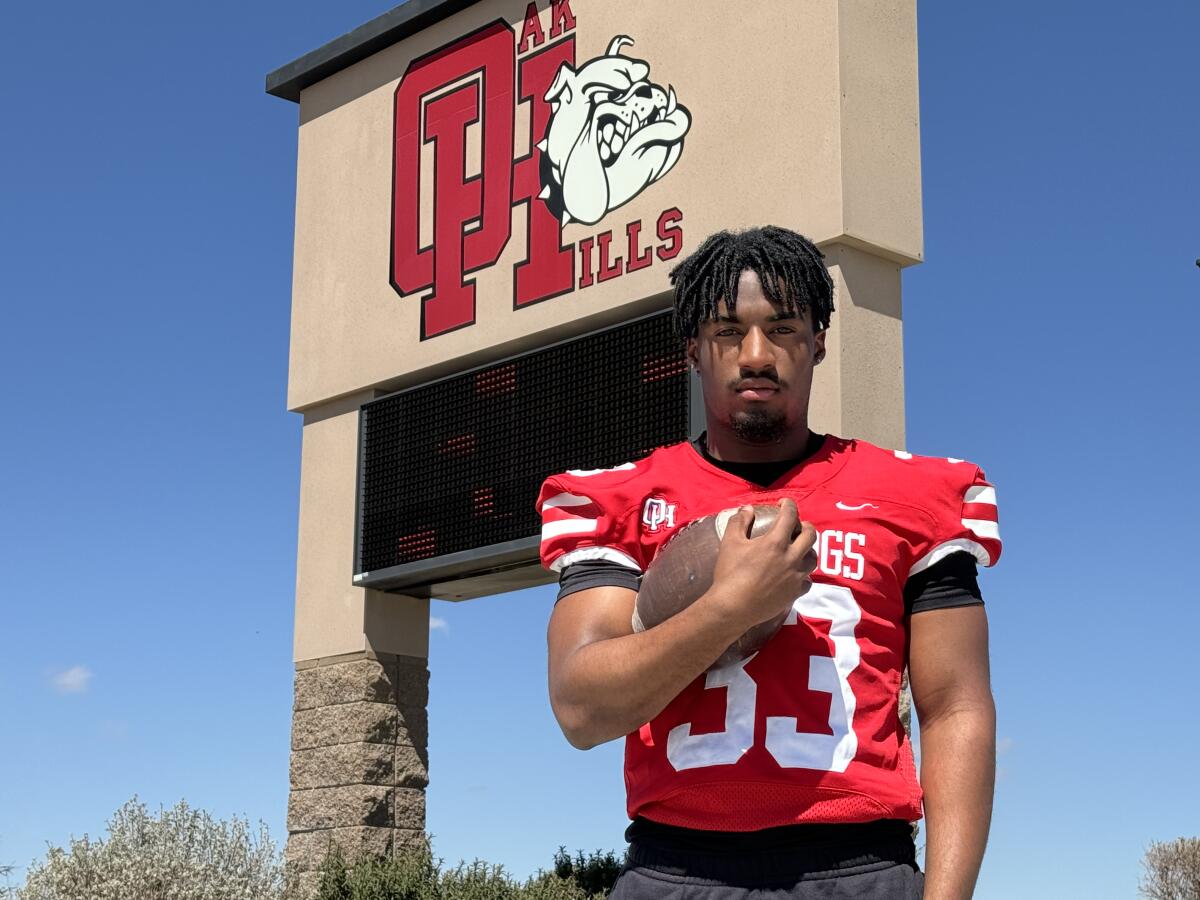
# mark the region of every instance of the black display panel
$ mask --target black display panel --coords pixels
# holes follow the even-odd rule
[[[356,585],[418,593],[412,587],[534,562],[541,519],[535,501],[545,476],[571,468],[607,468],[644,456],[654,449],[689,437],[689,380],[683,346],[672,330],[669,311],[646,317],[372,401],[361,408]]]

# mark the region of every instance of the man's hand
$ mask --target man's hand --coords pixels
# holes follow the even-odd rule
[[[741,633],[780,614],[808,590],[817,561],[814,546],[817,532],[811,523],[803,522],[796,537],[798,514],[795,502],[785,498],[779,502],[780,512],[771,529],[758,537],[749,537],[755,518],[753,507],[742,507],[728,522],[715,566],[712,589],[699,601],[716,604],[722,615],[739,624]]]
[[[995,710],[989,682],[987,622],[983,605],[915,612],[910,619],[910,681],[920,728],[921,746],[921,781],[924,793],[927,831],[925,900],[967,900],[972,896],[985,848],[992,809],[995,767]]]

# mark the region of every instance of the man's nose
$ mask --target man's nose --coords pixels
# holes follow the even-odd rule
[[[740,368],[758,371],[773,367],[774,359],[773,347],[764,332],[759,327],[752,327],[746,334],[741,342],[738,361]]]

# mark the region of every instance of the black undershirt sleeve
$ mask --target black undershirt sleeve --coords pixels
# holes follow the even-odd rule
[[[913,614],[931,610],[983,604],[982,595],[978,584],[976,559],[968,552],[955,552],[921,572],[909,578],[904,587],[905,613]]]
[[[596,587],[613,586],[627,588],[636,592],[640,585],[640,574],[632,569],[610,560],[584,560],[567,566],[560,573],[558,600],[577,592]]]
[[[909,579],[904,588],[905,609],[908,614],[940,609],[983,604],[982,595],[978,585],[976,561],[969,553],[961,552],[952,554]],[[596,587],[613,586],[625,588],[636,592],[639,588],[640,574],[629,568],[608,560],[585,560],[565,567],[560,575],[558,599],[580,591]]]

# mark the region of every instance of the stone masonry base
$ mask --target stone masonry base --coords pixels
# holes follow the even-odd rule
[[[323,857],[334,844],[351,857],[361,851],[387,856],[423,841],[425,824],[425,788],[428,782],[428,672],[426,659],[377,653],[361,653],[297,664],[291,750],[286,859],[291,870],[299,875],[301,888],[311,893]]]

